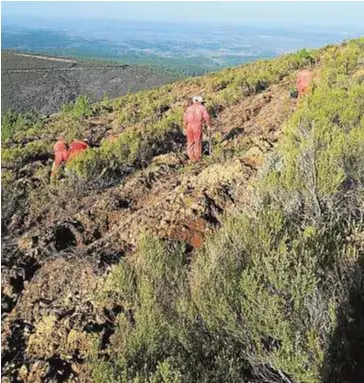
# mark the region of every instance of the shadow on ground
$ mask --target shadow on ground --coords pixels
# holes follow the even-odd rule
[[[327,353],[325,357],[322,374],[322,381],[326,383],[355,383],[364,382],[364,257],[362,255],[351,276],[348,298],[341,306],[337,314],[338,318],[338,324],[333,336]]]

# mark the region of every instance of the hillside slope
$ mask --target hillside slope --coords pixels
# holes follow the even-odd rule
[[[24,113],[32,111],[42,115],[58,112],[63,105],[73,101],[80,95],[86,95],[93,101],[99,101],[106,95],[111,98],[119,97],[128,93],[159,86],[176,80],[173,76],[152,71],[142,66],[117,64],[108,62],[96,61],[82,61],[74,59],[61,59],[32,55],[20,54],[12,52],[2,51],[1,55],[2,79],[1,90],[2,112],[10,110]]]
[[[81,98],[65,112],[40,122],[7,115],[2,152],[2,245],[3,369],[4,381],[183,382],[283,382],[360,381],[363,372],[356,362],[360,357],[364,338],[362,330],[363,317],[357,309],[364,302],[362,260],[363,253],[364,99],[363,71],[364,43],[362,39],[312,52],[301,52],[181,82],[94,105]],[[181,127],[182,114],[189,97],[201,93],[214,120],[213,153],[198,164],[189,164],[184,153],[185,139]],[[69,177],[49,185],[52,145],[61,132],[69,139],[91,135],[94,147],[68,165]],[[316,75],[312,93],[299,104],[288,96],[298,69],[310,65]],[[120,124],[125,128],[116,142],[102,140],[108,132],[120,130]]]

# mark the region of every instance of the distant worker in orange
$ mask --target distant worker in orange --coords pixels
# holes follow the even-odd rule
[[[57,171],[61,165],[66,163],[68,159],[68,150],[67,145],[63,137],[61,136],[60,136],[57,141],[53,148],[55,157],[52,168],[51,177],[52,180],[55,176]]]
[[[304,69],[299,72],[297,76],[297,80],[296,84],[298,93],[298,99],[299,99],[305,94],[306,94],[313,78],[313,74],[310,70]]]
[[[202,154],[202,146],[203,124],[205,123],[210,131],[210,118],[208,113],[204,105],[202,105],[203,100],[201,96],[196,96],[192,98],[192,104],[186,110],[184,116],[184,127],[186,131],[187,137],[187,152],[188,156],[191,161],[197,161],[201,160]]]
[[[76,157],[82,152],[90,147],[88,143],[89,141],[86,137],[84,140],[80,140],[76,139],[70,144],[68,152],[68,157],[67,162]]]

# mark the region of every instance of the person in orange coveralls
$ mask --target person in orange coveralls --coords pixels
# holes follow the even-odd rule
[[[202,144],[203,124],[206,123],[208,129],[210,130],[210,118],[208,113],[206,109],[202,104],[203,101],[201,96],[196,96],[192,98],[193,104],[188,107],[185,112],[184,117],[184,127],[186,131],[187,137],[187,152],[188,156],[191,161],[199,161],[202,156]]]
[[[307,93],[310,84],[313,78],[313,74],[310,70],[304,69],[299,72],[297,76],[297,80],[296,84],[298,93],[298,99],[300,99],[303,95]]]
[[[68,150],[67,145],[63,137],[61,136],[60,136],[57,141],[53,148],[55,156],[55,157],[52,168],[51,176],[52,180],[56,174],[57,170],[58,170],[62,163],[66,163],[68,159]]]
[[[67,162],[76,157],[83,151],[89,148],[90,147],[88,144],[88,139],[85,138],[84,140],[80,140],[76,139],[70,144],[68,152],[68,157]]]

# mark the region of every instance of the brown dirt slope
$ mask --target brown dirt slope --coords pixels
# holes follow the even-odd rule
[[[98,288],[114,263],[136,250],[139,235],[147,230],[161,238],[188,242],[188,252],[193,256],[193,250],[203,245],[205,236],[218,228],[224,215],[232,208],[250,198],[250,184],[267,154],[272,151],[282,134],[283,124],[295,108],[296,101],[289,98],[289,89],[292,85],[292,77],[287,77],[263,90],[225,108],[213,119],[215,147],[212,156],[205,155],[201,163],[191,164],[187,162],[183,141],[155,156],[147,165],[132,172],[119,182],[104,188],[84,190],[82,183],[71,188],[66,185],[55,187],[41,182],[35,175],[43,169],[48,177],[51,159],[34,159],[17,171],[18,185],[27,185],[37,179],[38,184],[31,190],[29,199],[24,202],[23,210],[14,208],[14,214],[8,213],[9,218],[2,240],[3,259],[2,266],[3,319],[2,346],[4,382],[49,382],[88,381],[83,372],[85,359],[91,354],[94,339],[101,339],[105,346],[113,331],[113,319],[122,308],[111,304],[107,308],[95,299]],[[93,132],[96,144],[113,128],[117,117],[112,109],[108,113],[86,119],[82,122],[82,129]],[[179,96],[174,106],[184,105],[190,95],[209,91],[202,86],[186,83],[179,86]],[[60,125],[56,118],[44,122],[55,127],[53,135],[45,133],[41,139],[53,143]]]

